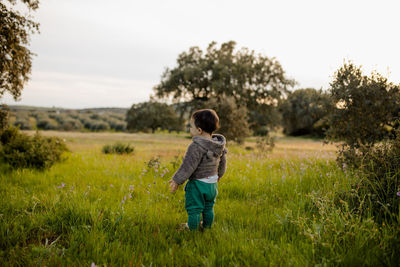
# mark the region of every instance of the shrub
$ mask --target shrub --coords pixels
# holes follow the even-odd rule
[[[344,141],[348,145],[354,147],[359,147],[363,145],[371,145],[384,139],[391,136],[391,131],[399,114],[398,115],[400,85],[396,85],[390,82],[384,77],[377,73],[372,73],[369,77],[363,74],[361,68],[350,63],[343,66],[336,72],[330,90],[332,100],[335,105],[329,116],[329,128],[326,135],[332,140]]]
[[[384,77],[377,73],[373,73],[369,76],[363,75],[361,68],[350,63],[343,66],[336,72],[330,90],[332,99],[336,105],[329,117],[329,128],[327,135],[330,140],[339,140],[344,141],[337,158],[338,162],[344,169],[349,168],[358,174],[359,179],[350,192],[344,193],[343,197],[357,210],[364,214],[369,213],[380,221],[391,221],[398,218],[400,201],[400,180],[399,176],[400,156],[400,131],[395,129],[398,125],[400,90],[400,85],[395,85],[391,83]]]
[[[84,114],[77,114],[76,117],[76,119],[80,120],[83,125],[87,119],[88,121],[90,118]]]
[[[8,125],[9,121],[9,109],[6,105],[2,105],[2,107],[0,109],[0,131],[4,130]]]
[[[344,195],[355,207],[362,205],[362,212],[369,212],[376,218],[381,221],[386,220],[390,220],[396,219],[399,213],[400,199],[400,134],[398,131],[396,139],[389,140],[376,144],[372,147],[368,146],[362,146],[358,148],[347,146],[342,149],[339,154],[338,161],[346,171],[347,168],[354,169],[360,178],[358,182],[354,184],[352,192]]]
[[[60,124],[68,117],[64,114],[60,113],[50,113],[49,116],[50,118],[55,120]]]
[[[75,112],[69,112],[69,116],[74,119],[78,119],[79,121],[80,118],[79,113]]]
[[[110,128],[108,124],[106,122],[89,119],[90,120],[85,120],[84,124],[85,128],[90,130],[95,131],[109,130]]]
[[[57,121],[58,125],[57,130],[71,131],[75,130],[79,130],[83,128],[83,124],[77,119],[72,117],[72,116],[65,113],[62,113],[58,114],[51,114],[50,117],[56,121]]]
[[[115,130],[118,131],[125,131],[126,129],[126,122],[118,119],[112,118],[114,117],[108,116],[110,117],[105,117],[106,122],[109,124],[110,128]]]
[[[81,130],[83,127],[82,123],[79,120],[71,118],[66,118],[61,124],[61,129],[66,131]]]
[[[98,114],[92,114],[91,116],[90,114],[90,119],[95,120],[102,120],[102,117]]]
[[[331,100],[329,95],[321,90],[316,90],[312,88],[305,89],[299,89],[290,94],[280,105],[280,110],[282,114],[282,124],[284,133],[293,136],[309,134],[315,135],[320,137],[324,136],[324,125],[323,123],[324,119],[332,108]]]
[[[14,122],[14,126],[15,126],[21,129],[22,130],[32,130],[32,126],[30,121],[29,118],[30,117],[17,117],[16,121]]]
[[[109,116],[112,118],[123,121],[127,120],[126,119],[126,114],[111,113]]]
[[[25,168],[46,169],[50,167],[55,163],[61,161],[62,153],[68,150],[64,142],[58,138],[53,137],[49,138],[43,137],[37,133],[32,137],[20,132],[18,128],[10,127],[9,128],[0,133],[0,160],[8,164],[14,168]]]
[[[179,120],[178,116],[173,108],[169,104],[151,101],[132,105],[132,107],[128,110],[126,119],[127,121],[127,129],[132,132],[142,131],[146,132],[151,130],[154,133],[158,128],[163,129],[170,130],[180,130],[182,126],[180,125],[181,121]]]
[[[134,152],[134,147],[132,147],[128,144],[125,144],[118,142],[112,145],[108,145],[103,146],[102,152],[106,154],[130,154]]]
[[[53,119],[48,118],[50,117],[44,118],[46,117],[41,117],[41,119],[37,121],[37,125],[36,123],[37,128],[45,130],[57,130],[59,127],[58,123]]]

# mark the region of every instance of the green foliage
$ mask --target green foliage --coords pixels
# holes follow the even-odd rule
[[[116,119],[112,117],[108,113],[104,114],[99,114],[88,112],[90,113],[83,113],[78,115],[74,115],[75,118],[79,119],[84,128],[93,131],[106,131],[112,129],[118,131],[124,131],[126,128],[126,122]],[[120,115],[118,115],[119,117],[120,119]]]
[[[14,123],[14,126],[18,127],[22,130],[32,130],[33,128],[30,120],[28,114],[18,114]]]
[[[41,169],[41,170],[49,168],[55,163],[61,161],[61,157],[63,152],[67,151],[67,147],[63,141],[57,138],[46,138],[39,135],[38,133],[32,137],[20,132],[18,128],[10,127],[9,128],[0,133],[0,161],[4,162],[17,169],[22,168],[30,168]]]
[[[74,131],[83,129],[83,125],[82,124],[79,120],[67,117],[65,120],[61,121],[61,130],[68,131]]]
[[[27,130],[33,129],[48,130],[73,131],[80,131],[84,130],[95,131],[107,131],[111,130],[118,131],[125,131],[126,129],[125,114],[121,114],[128,109],[118,109],[108,108],[88,110],[77,110],[55,109],[18,106],[11,106],[11,112],[17,118],[13,123],[14,125]]]
[[[28,49],[30,33],[31,34],[38,32],[39,24],[30,19],[30,16],[24,15],[12,7],[18,3],[14,0],[8,0],[8,5],[2,2],[0,4],[0,37],[0,65],[0,98],[5,92],[9,92],[16,100],[20,96],[24,85],[29,79],[29,75],[31,71],[33,53]],[[22,0],[21,2],[29,8],[29,11],[38,9],[39,1],[31,0]]]
[[[84,127],[87,129],[94,131],[100,131],[109,130],[110,128],[110,127],[106,122],[97,120],[89,119],[85,119],[84,122]]]
[[[120,117],[111,116],[111,115],[109,116],[105,116],[105,118],[104,118],[109,125],[111,129],[113,129],[117,131],[125,131],[127,123],[123,120],[120,119]]]
[[[390,83],[378,73],[372,73],[370,77],[363,75],[360,67],[356,67],[352,63],[343,65],[336,73],[334,80],[331,84],[331,95],[336,106],[330,116],[329,122],[328,139],[333,140],[340,140],[344,141],[339,153],[337,160],[342,167],[358,174],[359,179],[353,186],[351,191],[343,193],[343,198],[349,201],[352,207],[364,214],[372,214],[378,221],[397,222],[399,213],[400,197],[397,193],[400,189],[399,167],[400,163],[400,131],[395,129],[397,124],[399,101],[399,92],[400,86]]]
[[[359,207],[364,214],[369,213],[373,215],[379,221],[393,222],[397,223],[400,204],[400,133],[398,130],[396,139],[387,140],[381,143],[378,143],[373,146],[361,146],[357,148],[347,146],[341,150],[338,159],[345,171],[355,169],[360,179],[353,186],[353,190],[343,196],[346,199],[350,199],[354,207]]]
[[[53,120],[48,120],[54,128],[52,128],[53,129],[61,130],[66,131],[72,131],[81,130],[83,127],[83,125],[78,119],[71,117],[71,115],[65,112],[66,113],[49,113],[49,117]],[[46,125],[43,129],[51,129],[51,128],[48,127],[50,125]]]
[[[105,154],[130,154],[134,152],[134,147],[132,147],[128,144],[125,144],[118,142],[110,146],[109,144],[103,146],[102,151]]]
[[[156,129],[160,128],[166,130],[174,130],[178,131],[182,129],[181,122],[173,108],[167,104],[151,101],[132,105],[130,109],[127,113],[127,129],[132,132],[142,131],[147,132],[151,130],[154,133]]]
[[[109,114],[110,118],[117,119],[115,120],[121,121],[125,121],[126,116],[125,115],[126,111],[124,114],[115,113],[111,113]]]
[[[274,128],[279,122],[279,114],[276,108],[277,103],[282,96],[288,93],[288,88],[294,85],[294,80],[288,79],[280,63],[274,58],[258,55],[246,48],[235,51],[236,42],[231,41],[223,44],[218,48],[216,42],[211,42],[204,53],[199,47],[192,47],[186,52],[181,53],[177,60],[177,67],[165,71],[159,85],[155,87],[156,96],[160,98],[171,97],[177,101],[186,101],[190,106],[190,113],[205,104],[201,103],[217,97],[230,96],[234,97],[238,105],[247,107],[249,124],[255,132],[260,127]]]
[[[327,116],[332,109],[333,108],[331,99],[329,95],[321,90],[316,90],[312,88],[305,89],[299,89],[290,94],[280,105],[280,110],[282,114],[282,125],[284,129],[284,133],[292,136],[305,135],[314,135],[322,137],[324,136],[324,132],[328,126],[326,124],[327,120]]]
[[[362,145],[371,145],[381,140],[390,135],[389,129],[393,126],[398,115],[399,100],[399,86],[388,82],[386,78],[377,73],[372,73],[370,77],[363,75],[361,68],[349,63],[341,67],[335,74],[330,90],[331,96],[335,106],[330,116],[329,123],[330,126],[326,136],[332,140],[341,140],[351,147],[358,147]]]
[[[250,135],[249,125],[247,121],[247,116],[248,112],[246,106],[239,106],[234,98],[225,96],[220,98],[214,98],[204,103],[204,108],[210,108],[215,110],[219,117],[220,121],[220,129],[216,131],[222,134],[226,137],[228,141],[233,141],[239,143],[243,143],[245,138]]]
[[[272,104],[273,105],[263,103],[256,106],[249,110],[249,120],[250,128],[256,136],[267,136],[271,130],[273,130],[280,126],[281,120],[281,115],[277,106],[278,105]]]
[[[41,119],[37,121],[37,123],[36,125],[38,129],[49,130],[57,130],[59,128],[59,124],[53,119],[48,118],[50,117],[41,117]]]
[[[4,105],[2,105],[0,109],[0,133],[3,130],[7,127],[8,127],[9,121],[9,110],[8,106]]]

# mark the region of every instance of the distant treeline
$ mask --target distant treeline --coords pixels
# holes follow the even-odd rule
[[[85,109],[78,110],[53,108],[43,108],[24,106],[10,106],[10,118],[9,123],[15,126],[19,126],[23,130],[32,130],[36,129],[43,130],[81,131],[87,130],[90,131],[105,131],[109,130],[114,131],[126,131],[126,121],[125,121],[127,109],[119,108],[107,108]]]

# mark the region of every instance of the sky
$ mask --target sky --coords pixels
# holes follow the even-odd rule
[[[178,55],[193,46],[198,46],[203,50],[214,40],[219,44],[232,40],[237,43],[237,48],[246,47],[265,56],[278,59],[289,78],[295,79],[298,83],[294,89],[310,87],[327,90],[335,72],[348,59],[361,66],[367,75],[374,69],[396,84],[400,84],[400,37],[398,33],[400,2],[396,0],[371,1],[367,0],[295,0],[265,1],[205,0],[201,1],[185,0],[107,0],[41,0],[39,9],[33,13],[35,20],[40,23],[40,34],[32,35],[30,48],[35,54],[30,81],[26,84],[19,101],[15,102],[10,95],[5,95],[0,102],[11,105],[23,105],[70,108],[121,107],[129,108],[132,104],[149,100],[153,87],[159,83],[164,70],[175,66]]]

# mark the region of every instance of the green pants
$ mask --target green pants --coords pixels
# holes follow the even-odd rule
[[[214,212],[213,207],[215,203],[216,197],[218,193],[217,187],[217,183],[213,183],[211,184],[195,180],[189,180],[185,187],[185,208],[188,213],[188,225],[191,230],[197,230],[200,224],[201,218],[201,213],[203,216],[203,228],[211,228],[214,218]]]

